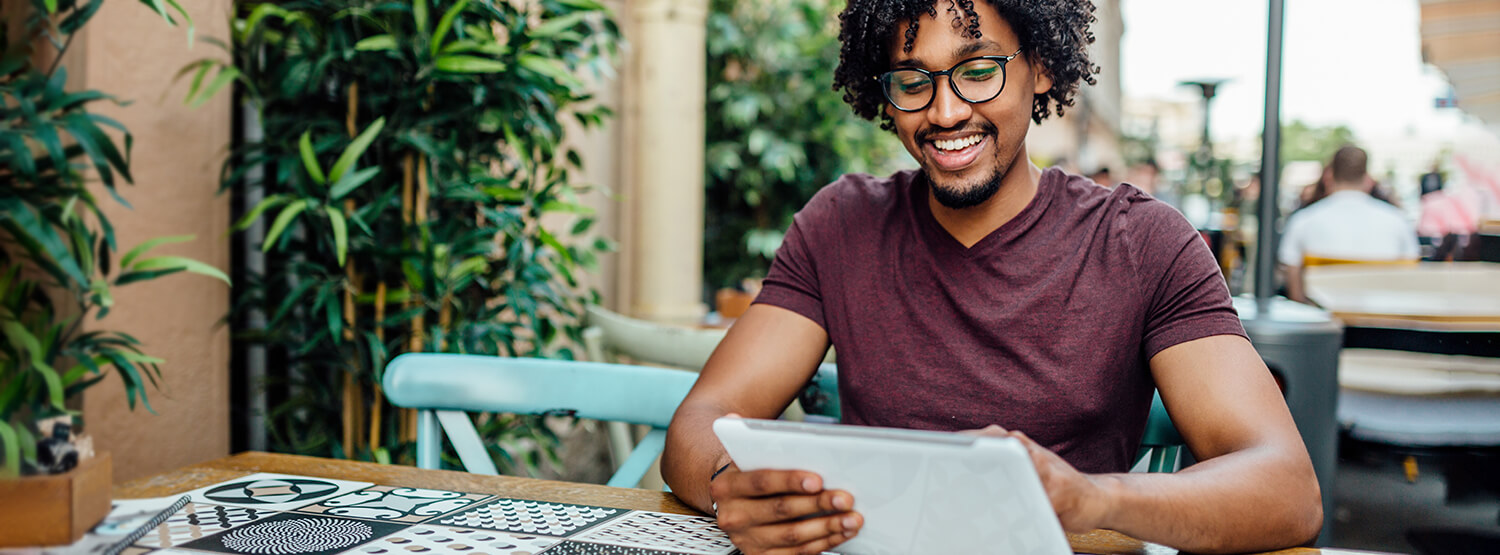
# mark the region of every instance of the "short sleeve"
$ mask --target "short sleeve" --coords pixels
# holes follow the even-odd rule
[[[810,251],[802,226],[795,220],[788,230],[775,256],[761,291],[754,302],[767,304],[793,311],[813,321],[826,330],[823,302],[814,256]]]
[[[1303,263],[1305,252],[1302,244],[1301,235],[1302,219],[1295,214],[1288,220],[1281,238],[1278,253],[1278,261],[1282,264],[1294,267],[1300,267]]]
[[[1141,286],[1149,295],[1142,346],[1148,360],[1164,349],[1185,342],[1216,335],[1235,335],[1246,336],[1217,263],[1206,243],[1186,220],[1168,205],[1155,202],[1136,207],[1144,213],[1137,223],[1152,230],[1141,245],[1139,276],[1146,280]]]

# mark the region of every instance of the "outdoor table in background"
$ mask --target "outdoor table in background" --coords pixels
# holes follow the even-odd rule
[[[509,497],[544,501],[693,515],[701,514],[665,492],[502,476],[486,476],[454,471],[424,470],[418,468],[287,455],[250,452],[219,459],[132,481],[114,488],[115,499],[167,496],[258,472],[267,472],[369,482],[381,485],[499,494]],[[1172,549],[1139,541],[1115,532],[1100,530],[1086,534],[1070,535],[1071,546],[1079,552],[1102,555],[1169,555],[1177,552]],[[1337,551],[1299,548],[1274,552],[1278,555],[1300,555],[1331,554]]]

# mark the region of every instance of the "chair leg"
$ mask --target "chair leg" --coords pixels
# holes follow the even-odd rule
[[[441,453],[441,430],[432,410],[419,410],[418,415],[418,423],[416,452],[418,468],[427,469],[439,469]]]

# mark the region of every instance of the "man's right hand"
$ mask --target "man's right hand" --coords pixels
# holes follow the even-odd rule
[[[734,544],[747,555],[772,554],[818,554],[854,537],[863,523],[863,516],[853,511],[853,496],[844,490],[823,490],[821,477],[814,473],[802,471],[766,470],[742,472],[732,465],[710,482],[710,493],[717,506],[718,525],[727,533]]]

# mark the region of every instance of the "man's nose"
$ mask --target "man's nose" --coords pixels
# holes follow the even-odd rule
[[[934,83],[934,99],[927,111],[927,118],[933,126],[941,128],[953,128],[968,120],[972,114],[972,105],[957,95],[952,86],[950,76],[939,76]]]

